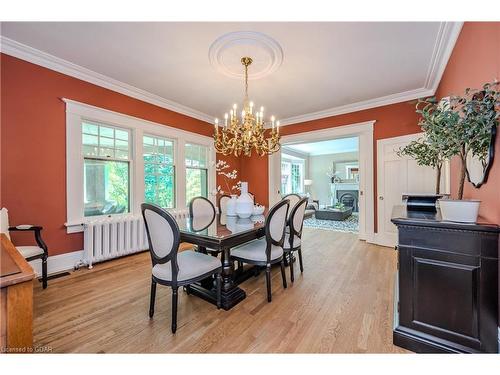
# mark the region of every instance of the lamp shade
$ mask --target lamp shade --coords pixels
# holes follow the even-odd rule
[[[305,179],[304,181],[304,185],[307,186],[309,186],[313,184],[313,181],[309,179]]]

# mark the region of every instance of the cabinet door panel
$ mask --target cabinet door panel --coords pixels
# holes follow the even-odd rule
[[[400,320],[403,325],[418,331],[474,348],[480,348],[479,333],[479,269],[478,258],[405,247],[401,253],[400,268],[400,274],[404,280],[400,281],[401,295],[408,297],[400,299],[401,307]]]

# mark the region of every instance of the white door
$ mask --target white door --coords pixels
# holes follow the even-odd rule
[[[411,135],[391,138],[377,141],[377,208],[378,228],[376,238],[376,242],[381,245],[390,246],[395,246],[397,242],[397,231],[395,225],[390,221],[393,207],[402,204],[402,195],[406,193],[420,193],[435,194],[436,170],[430,167],[419,166],[414,159],[406,157],[398,157],[397,151],[412,141],[419,138],[423,135],[419,133]],[[448,165],[444,165],[443,170],[441,184],[441,192],[449,192],[449,176]]]
[[[281,199],[281,152],[277,152],[269,156],[269,207],[271,207],[275,204],[279,202]]]

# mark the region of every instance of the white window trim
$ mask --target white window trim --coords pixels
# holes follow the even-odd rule
[[[82,232],[84,222],[97,219],[103,216],[84,217],[82,135],[81,126],[82,120],[88,120],[123,128],[130,129],[132,138],[131,148],[130,177],[130,214],[140,215],[140,205],[144,200],[144,167],[142,151],[144,133],[171,139],[174,143],[174,162],[176,166],[176,208],[185,208],[185,190],[186,180],[184,154],[185,143],[194,143],[209,147],[208,174],[208,185],[209,199],[215,202],[215,197],[210,193],[216,189],[216,174],[215,167],[216,155],[212,138],[165,125],[104,109],[68,99],[62,98],[66,105],[66,198],[67,208],[67,220],[65,224],[67,228],[67,233]]]

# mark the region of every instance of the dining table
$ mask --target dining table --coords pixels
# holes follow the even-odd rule
[[[267,216],[267,209],[263,214],[252,216],[248,218],[240,218],[236,216],[228,216],[224,213],[213,215],[202,215],[186,218],[180,218],[176,220],[179,228],[181,241],[197,245],[198,251],[220,257],[222,265],[221,307],[227,311],[246,298],[246,293],[239,285],[260,270],[254,269],[244,271],[240,269],[236,273],[234,263],[230,258],[230,249],[265,236],[265,220]],[[185,287],[186,292],[197,296],[215,305],[217,300],[215,286],[212,277]]]

